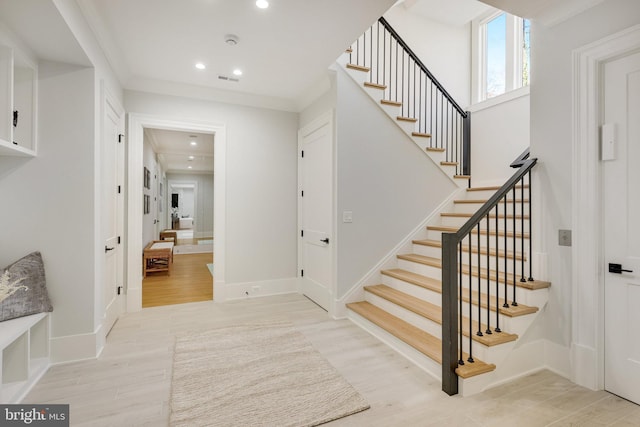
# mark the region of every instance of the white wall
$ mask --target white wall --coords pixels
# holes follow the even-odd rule
[[[464,108],[470,103],[471,79],[471,23],[459,26],[448,25],[411,13],[402,4],[398,4],[385,13],[384,17],[450,94],[458,104]]]
[[[226,125],[227,144],[226,161],[227,172],[226,181],[226,284],[296,277],[297,243],[297,136],[298,114],[148,93],[126,91],[125,96],[125,105],[128,112],[193,121],[217,122]]]
[[[508,166],[530,145],[530,118],[529,95],[525,95],[496,104],[497,99],[475,105],[470,108],[471,114],[471,166],[472,184],[475,186],[503,184],[515,171]]]
[[[143,194],[150,196],[150,212],[147,214],[143,214],[143,233],[142,237],[143,241],[143,247],[153,240],[157,240],[160,236],[156,234],[156,228],[155,221],[160,219],[154,209],[155,206],[153,201],[154,195],[157,190],[158,181],[156,175],[156,171],[158,168],[157,156],[149,142],[145,139],[143,145],[143,166],[149,170],[150,176],[150,188],[143,188]],[[131,173],[143,173],[144,169],[137,171],[131,171]],[[139,203],[143,203],[142,199]]]
[[[337,78],[337,207],[338,271],[337,298],[341,297],[364,276],[378,262],[444,201],[457,187],[442,171],[375,103],[344,71],[338,69]],[[341,223],[342,214],[344,210],[353,211],[353,223]]]
[[[558,246],[558,229],[572,229],[572,89],[573,85],[572,68],[572,50],[639,23],[640,3],[635,0],[608,0],[556,26],[546,27],[533,22],[532,26],[531,143],[532,154],[539,158],[536,175],[536,180],[541,189],[541,201],[535,207],[534,215],[542,215],[543,234],[537,244],[540,251],[547,253],[549,279],[552,283],[550,300],[546,310],[546,332],[548,340],[569,351],[569,346],[573,343],[592,348],[596,348],[597,328],[592,319],[585,319],[584,324],[575,326],[579,336],[572,336],[571,308],[572,257],[571,248]],[[581,293],[593,295],[598,294],[597,276],[592,282],[580,284]],[[552,364],[558,361],[547,361]]]
[[[167,176],[167,181],[172,182],[176,181],[191,182],[196,182],[198,192],[196,200],[194,200],[197,211],[192,212],[195,218],[194,231],[194,237],[213,237],[213,231],[214,217],[213,212],[214,200],[213,196],[214,190],[214,174],[189,174],[169,173]],[[170,191],[167,205],[170,205],[171,200]],[[179,204],[182,205],[182,199]]]
[[[41,61],[39,65],[38,124],[38,157],[28,160],[2,158],[13,171],[0,179],[0,193],[11,209],[0,209],[0,222],[4,224],[0,231],[0,268],[32,251],[41,250],[45,265],[47,284],[54,309],[52,316],[52,338],[92,333],[94,329],[94,256],[99,245],[95,238],[94,174],[95,138],[94,114],[96,107],[94,97],[94,70],[61,63]]]

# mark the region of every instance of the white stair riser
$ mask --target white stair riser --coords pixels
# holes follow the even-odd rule
[[[416,122],[411,122],[399,120],[395,119],[400,127],[409,135],[416,130],[417,126]]]
[[[430,334],[439,339],[442,339],[442,327],[440,323],[426,318],[394,303],[367,291],[366,293],[366,301],[382,309],[388,313],[403,320],[412,325]],[[496,346],[489,347],[475,340],[472,345],[473,356],[478,358],[487,363],[494,363],[498,362],[504,358],[513,344],[507,343]],[[463,351],[469,352],[469,338],[463,335]]]
[[[370,87],[363,84],[363,88],[372,99],[377,103],[378,103],[383,99],[385,98],[385,91],[381,89]]]
[[[445,156],[447,155],[443,152],[435,151],[427,151],[425,150],[428,156],[432,158],[432,159],[436,164],[440,164],[441,161],[445,161]]]
[[[454,208],[453,212],[468,213],[475,213],[482,207],[484,203],[458,203],[454,202]],[[512,214],[514,209],[513,205],[510,201],[507,205],[507,214]],[[516,203],[515,210],[516,214],[520,214],[522,211],[522,207],[521,203]],[[466,200],[486,200],[486,199],[478,197],[467,197]],[[504,215],[504,205],[500,203],[499,208],[499,213]],[[525,203],[524,209],[525,215],[529,214],[529,209],[527,204]],[[495,207],[494,210],[495,213]]]
[[[437,247],[429,246],[418,244],[413,244],[413,253],[431,257],[441,259],[441,248]],[[487,264],[487,255],[484,253],[480,254],[481,260],[481,267],[486,268]],[[513,272],[513,258],[507,258],[507,272]],[[489,259],[489,264],[491,269],[495,269],[496,257],[490,254]],[[498,257],[499,267],[501,271],[504,270],[504,257]],[[468,262],[469,252],[463,251],[463,259],[466,265]],[[472,252],[472,259],[475,266],[477,262],[477,252]],[[521,260],[517,260],[516,270],[520,271]],[[528,271],[528,265],[525,260],[525,271]]]
[[[440,216],[440,225],[459,228],[466,224],[470,217],[462,217]],[[527,233],[529,230],[529,223],[528,219],[523,220],[520,218],[516,218],[516,223],[513,222],[513,218],[507,218],[506,229],[510,231],[514,229],[518,230],[524,229]],[[503,217],[498,217],[498,230],[505,230],[505,222]],[[490,218],[489,223],[491,230],[495,230],[495,217]],[[486,220],[482,220],[482,228],[486,228]]]
[[[370,303],[382,309],[388,313],[434,336],[440,340],[442,329],[440,324],[415,313],[370,292],[365,292],[365,300]]]
[[[518,237],[514,238],[507,235],[506,240],[506,248],[509,252],[514,250],[514,240],[515,242],[515,252],[521,252],[523,248],[526,254],[529,248],[529,242],[528,238],[524,238],[524,248],[522,240]],[[487,247],[487,236],[489,239],[489,247],[494,248],[495,246],[495,235],[491,235],[483,234],[484,230],[481,228],[480,241],[480,247]],[[427,229],[427,235],[429,240],[442,241],[442,231],[430,229]],[[498,235],[498,249],[504,249],[505,245],[505,235]],[[471,242],[472,246],[478,246],[478,240],[477,231],[473,230],[472,233],[472,240]],[[462,242],[466,246],[468,245],[468,241],[466,239]]]
[[[440,268],[435,267],[401,259],[398,259],[398,267],[405,270],[438,280],[442,279],[442,272]],[[527,305],[540,307],[539,302],[546,303],[547,293],[546,289],[534,290],[518,287],[516,287],[516,296],[517,302]],[[495,298],[496,281],[489,280],[488,284],[491,292],[487,292],[487,278],[480,278],[480,288],[482,293],[489,294]],[[463,289],[468,291],[469,275],[463,273],[462,278]],[[509,284],[507,287],[507,301],[510,303],[513,297],[513,285]],[[472,290],[478,291],[478,276],[471,276]],[[504,284],[500,283],[498,287],[498,296],[503,299],[505,296]]]
[[[468,188],[469,186],[469,179],[467,178],[456,178],[455,181],[459,188]]]
[[[382,275],[382,283],[392,288],[407,294],[423,300],[438,306],[441,306],[442,296],[439,292],[433,291],[393,277],[385,275]]]
[[[439,381],[441,381],[441,375],[442,369],[441,364],[423,354],[376,325],[351,310],[348,310],[348,318],[353,322],[372,335],[390,347]]]
[[[454,176],[457,172],[457,166],[453,165],[440,165],[440,167],[446,174],[450,176]],[[458,181],[456,178],[456,182]]]

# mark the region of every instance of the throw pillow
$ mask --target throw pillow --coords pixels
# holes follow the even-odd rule
[[[0,321],[6,320],[43,312],[49,312],[53,310],[46,287],[44,265],[40,252],[33,252],[5,268],[0,276]]]

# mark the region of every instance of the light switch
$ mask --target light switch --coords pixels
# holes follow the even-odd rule
[[[601,153],[601,161],[616,160],[616,132],[615,124],[606,124],[602,126]]]
[[[343,211],[343,223],[352,223],[353,219],[353,215],[352,211]]]
[[[559,230],[559,245],[562,246],[572,246],[572,237],[571,230]]]

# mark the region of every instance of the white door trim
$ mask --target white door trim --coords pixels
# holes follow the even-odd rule
[[[572,252],[572,333],[571,354],[572,380],[578,384],[593,389],[604,389],[604,274],[601,182],[602,176],[599,155],[599,129],[601,122],[601,107],[602,63],[640,49],[640,24],[573,51],[573,86],[572,179],[572,221],[574,230]]]
[[[143,140],[145,127],[181,131],[188,131],[215,134],[214,145],[214,247],[216,275],[215,279],[216,289],[216,300],[223,300],[225,277],[226,185],[226,126],[220,123],[183,120],[168,117],[129,113],[127,134],[128,170],[127,192],[128,210],[127,235],[132,237],[127,239],[127,281],[126,285],[127,311],[139,311],[142,307],[142,221],[143,217],[142,206],[143,185],[140,171],[143,167]]]
[[[302,268],[302,241],[300,235],[303,221],[302,212],[302,199],[300,196],[300,185],[302,181],[302,171],[300,159],[300,154],[302,150],[302,145],[303,135],[306,135],[323,126],[328,125],[330,130],[332,149],[332,167],[334,172],[332,174],[332,213],[333,217],[331,227],[331,237],[332,243],[329,247],[331,254],[331,262],[332,266],[331,277],[331,300],[328,309],[328,314],[334,318],[336,314],[338,297],[337,292],[337,245],[338,241],[337,230],[337,225],[335,209],[337,205],[337,186],[336,173],[337,169],[336,137],[336,132],[334,124],[334,110],[331,109],[318,117],[298,131],[298,207],[298,260],[297,264],[298,292],[302,294],[300,272]]]

